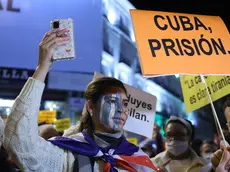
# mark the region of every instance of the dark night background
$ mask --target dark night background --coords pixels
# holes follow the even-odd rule
[[[137,9],[148,10],[164,11],[169,12],[176,12],[187,13],[196,14],[213,15],[220,16],[224,21],[228,28],[229,31],[230,29],[230,6],[227,4],[228,0],[218,0],[214,1],[210,0],[129,0]]]

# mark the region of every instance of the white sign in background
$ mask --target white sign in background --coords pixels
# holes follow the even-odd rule
[[[124,84],[127,90],[128,94],[129,103],[128,107],[129,111],[129,116],[124,127],[125,130],[141,135],[145,136],[149,138],[152,138],[154,122],[155,120],[155,115],[157,98],[156,97],[152,95],[135,88],[126,84]],[[94,78],[99,78],[105,76],[102,74],[94,72]]]

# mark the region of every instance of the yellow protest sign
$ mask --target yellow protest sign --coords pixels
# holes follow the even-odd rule
[[[180,77],[180,79],[184,100],[185,106],[186,104],[186,109],[187,113],[188,113],[195,110],[200,108],[210,103],[206,89],[204,84],[202,81],[200,76],[184,75]],[[215,101],[229,94],[230,94],[230,76],[205,76],[205,80],[207,84],[209,93],[210,93],[213,102],[214,101]]]
[[[127,138],[127,141],[133,144],[137,145],[138,143],[137,138],[133,137],[134,138]]]
[[[56,113],[55,109],[54,111],[45,110],[41,110],[39,113],[38,119],[38,123],[42,122],[46,122],[48,124],[53,124],[55,122],[56,118]]]
[[[70,128],[71,122],[70,118],[62,118],[64,119],[59,119],[55,121],[56,130],[59,131],[63,131],[69,128]]]
[[[212,16],[189,14],[164,12],[136,10],[130,10],[139,54],[141,67],[143,76],[149,77],[155,75],[184,74],[229,74],[230,70],[229,66],[230,60],[230,39],[228,30],[221,18],[217,16]]]

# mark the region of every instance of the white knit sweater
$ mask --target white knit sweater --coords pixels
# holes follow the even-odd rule
[[[64,150],[56,146],[40,137],[38,133],[38,124],[37,122],[41,99],[45,85],[45,84],[39,81],[32,78],[29,78],[20,93],[18,97],[16,98],[7,121],[4,133],[4,146],[10,156],[16,163],[22,171],[29,172],[73,172],[74,161],[75,159],[73,154],[69,151]],[[102,161],[96,161],[94,165],[94,171],[97,172],[102,171],[104,165]],[[99,138],[95,138],[96,143],[103,147],[109,146],[108,144]],[[154,171],[143,166],[136,167],[137,171],[143,171],[147,172]],[[89,167],[85,166],[81,167],[81,171],[89,171]],[[116,169],[120,172],[127,171],[122,169]]]
[[[45,140],[38,135],[38,124],[37,122],[41,99],[45,84],[32,78],[29,78],[21,92],[15,101],[7,121],[4,133],[4,147],[22,170],[28,172],[34,171],[39,172],[63,172],[72,171],[74,161],[74,157],[72,153],[68,151],[65,151]]]

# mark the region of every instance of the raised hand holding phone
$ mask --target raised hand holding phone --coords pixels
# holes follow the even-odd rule
[[[39,45],[39,54],[38,65],[36,70],[33,76],[33,78],[42,82],[44,82],[47,74],[48,73],[53,61],[53,56],[55,48],[56,48],[59,46],[67,44],[69,42],[70,38],[70,37],[64,34],[69,31],[67,30],[69,29],[63,29],[61,30],[57,29],[50,32],[47,32]],[[57,35],[62,35],[61,37]]]

